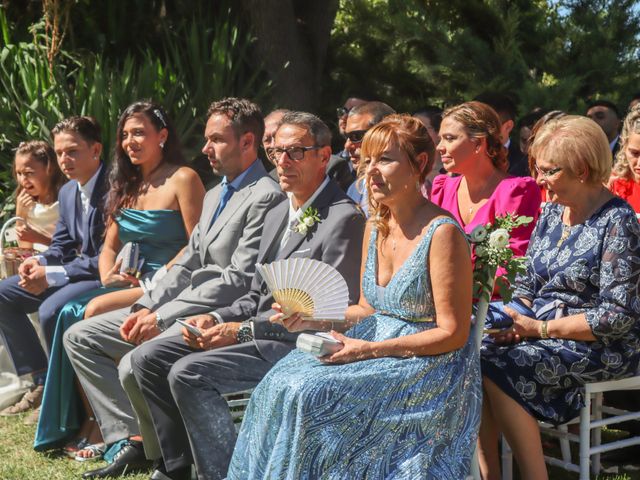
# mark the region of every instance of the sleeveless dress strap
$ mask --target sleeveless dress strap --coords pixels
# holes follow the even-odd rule
[[[450,224],[456,227],[460,232],[468,243],[467,235],[460,225],[456,220],[446,216],[442,216],[435,219],[431,222],[428,229],[426,233],[421,241],[421,245],[417,248],[423,249],[428,251],[429,249],[432,237],[436,229],[442,225],[446,224]]]

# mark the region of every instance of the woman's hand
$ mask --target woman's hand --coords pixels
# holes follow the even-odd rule
[[[26,219],[28,212],[34,207],[35,203],[35,199],[24,190],[19,193],[16,199],[16,215],[25,219]]]
[[[538,338],[539,336],[541,321],[523,315],[509,307],[504,307],[504,311],[513,319],[513,323],[512,327],[491,335],[497,344],[507,344],[520,342],[526,338],[531,337]]]
[[[268,319],[273,323],[283,325],[288,331],[293,332],[306,331],[310,330],[319,331],[326,331],[330,329],[332,324],[330,321],[314,320],[305,320],[300,313],[297,312],[291,315],[287,316],[282,312],[282,307],[277,303],[272,304],[272,309],[279,312]]]
[[[108,287],[139,286],[139,280],[135,277],[125,273],[120,273],[120,268],[122,263],[122,259],[118,259],[113,266],[101,279],[103,286]]]
[[[344,347],[336,353],[319,358],[323,363],[332,364],[344,364],[375,357],[372,347],[374,343],[358,339],[354,339],[334,331],[330,331],[331,335],[337,340],[343,343]]]

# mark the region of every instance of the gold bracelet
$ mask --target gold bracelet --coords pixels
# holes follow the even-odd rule
[[[540,338],[543,339],[547,339],[549,338],[548,331],[548,321],[544,320],[541,324]]]

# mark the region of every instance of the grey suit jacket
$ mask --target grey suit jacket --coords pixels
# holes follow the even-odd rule
[[[276,256],[283,230],[288,227],[289,199],[283,201],[267,215],[257,261],[261,263],[269,263],[275,260],[296,257],[304,257],[320,260],[331,265],[341,273],[347,282],[351,303],[358,302],[360,289],[359,280],[365,219],[353,203],[334,181],[330,181],[312,204],[319,212],[320,222],[315,224],[305,236],[294,231],[281,251]],[[273,298],[259,273],[255,273],[249,292],[228,306],[214,311],[226,322],[234,322],[252,319],[254,326],[255,343],[261,355],[274,364],[294,347],[297,334],[291,334],[279,325],[272,324],[268,319],[273,313],[271,309]]]
[[[162,279],[153,291],[144,295],[136,304],[150,309],[158,313],[168,326],[178,317],[200,314],[231,303],[249,290],[254,272],[258,249],[266,214],[286,196],[268,175],[262,164],[258,161],[244,179],[212,226],[212,219],[220,201],[221,185],[216,186],[205,196],[202,215],[190,238],[186,251]]]

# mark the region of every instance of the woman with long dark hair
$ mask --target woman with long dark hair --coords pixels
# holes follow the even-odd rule
[[[62,345],[62,334],[72,323],[106,312],[131,305],[143,294],[143,285],[152,286],[179,256],[200,217],[205,189],[196,172],[185,166],[179,140],[167,114],[159,105],[146,101],[133,103],[122,114],[118,122],[115,151],[110,174],[111,187],[106,206],[106,234],[99,260],[99,270],[103,287],[89,292],[66,304],[60,312],[57,323],[35,446],[39,449],[49,448],[59,443],[78,427],[72,384],[73,373]],[[134,274],[121,272],[122,260],[116,260],[117,254],[129,242],[135,242],[139,248],[140,261],[138,270],[142,278]],[[96,423],[89,417],[78,433],[78,446],[93,445],[101,437]],[[99,449],[89,448],[80,452],[76,459],[99,457]],[[77,448],[68,445],[69,452],[75,455]],[[90,412],[90,407],[85,400],[85,409]],[[52,376],[60,377],[50,382]]]

